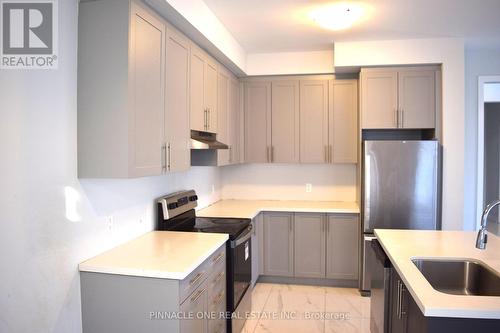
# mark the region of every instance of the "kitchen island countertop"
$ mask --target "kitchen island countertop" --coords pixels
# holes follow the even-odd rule
[[[486,250],[475,249],[476,232],[452,231],[397,230],[389,230],[375,229],[375,235],[391,261],[394,267],[422,312],[427,317],[481,318],[486,319],[500,319],[500,297],[453,295],[438,291],[433,288],[412,261],[412,258],[451,259],[470,259],[481,262],[495,271],[500,272],[500,237],[490,234]]]

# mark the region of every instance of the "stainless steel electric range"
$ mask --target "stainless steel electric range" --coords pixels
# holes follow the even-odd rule
[[[227,332],[240,332],[245,322],[245,318],[251,310],[251,292],[250,288],[251,278],[251,246],[252,225],[250,219],[196,217],[195,210],[198,198],[194,190],[174,193],[157,200],[157,230],[197,232],[224,233],[229,234],[229,240],[226,245],[227,249],[227,260],[226,264],[227,280],[227,310],[231,315],[227,324]]]

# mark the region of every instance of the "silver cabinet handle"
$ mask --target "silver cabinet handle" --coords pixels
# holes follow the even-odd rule
[[[219,293],[213,301],[214,306],[215,305],[220,303],[219,302],[223,299],[224,293],[223,291]]]
[[[194,302],[198,300],[205,291],[205,289],[201,289],[203,290],[198,290],[198,291],[191,299],[190,298],[191,302]]]
[[[404,111],[402,108],[400,111],[401,114],[400,119],[400,128],[404,128]]]
[[[171,167],[171,145],[172,144],[168,143],[168,152],[167,150],[168,155],[167,166],[168,171],[170,171]]]
[[[199,281],[203,276],[204,276],[205,272],[202,272],[198,273],[191,281],[190,279],[189,285],[192,285]]]
[[[270,146],[267,146],[266,149],[267,158],[267,162],[271,163],[269,162],[271,162],[270,151]]]
[[[271,146],[271,163],[275,162],[274,161],[274,146]]]
[[[222,271],[214,278],[213,282],[214,284],[220,281],[225,274],[225,273],[226,272]]]
[[[215,264],[221,260],[223,258],[224,254],[222,251],[217,257],[213,258],[213,263]]]
[[[397,302],[396,313],[398,318],[401,319],[401,312],[400,314],[401,306],[401,283],[398,279],[397,281]]]
[[[328,146],[324,146],[324,162],[327,163],[328,161]]]
[[[329,162],[332,163],[333,163],[333,145],[329,145]]]
[[[204,109],[204,128],[206,131],[207,127],[207,109]]]
[[[166,144],[162,144],[161,151],[161,158],[162,172],[165,172],[166,170]]]
[[[394,116],[395,116],[394,120],[396,128],[399,128],[399,111],[400,110],[396,109],[394,111]]]
[[[212,109],[208,108],[208,112],[207,127],[209,129],[211,129],[211,110]]]

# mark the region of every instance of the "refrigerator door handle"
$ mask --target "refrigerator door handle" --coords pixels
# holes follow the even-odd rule
[[[370,177],[371,171],[371,159],[369,154],[365,154],[364,163],[365,163],[364,168],[365,168],[364,175],[364,208],[363,210],[364,216],[363,220],[364,224],[364,229],[365,231],[370,229],[370,199],[371,175]]]

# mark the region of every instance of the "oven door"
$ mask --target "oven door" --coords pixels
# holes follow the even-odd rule
[[[228,275],[228,288],[232,287],[232,296],[229,301],[231,306],[229,310],[234,311],[238,306],[249,286],[251,281],[251,245],[252,227],[251,225],[235,240],[230,242],[230,262],[232,266]]]

